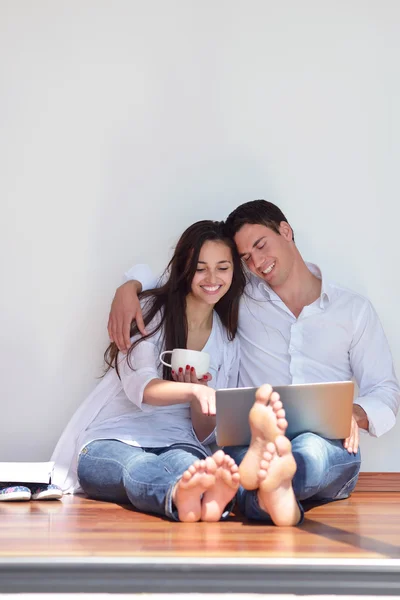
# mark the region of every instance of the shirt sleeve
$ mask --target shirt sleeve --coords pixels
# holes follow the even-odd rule
[[[142,340],[133,350],[129,358],[133,369],[129,366],[126,353],[124,354],[118,365],[122,384],[125,393],[130,401],[142,410],[146,410],[149,405],[143,404],[143,397],[144,389],[151,380],[160,378],[157,370],[158,358],[158,349],[155,343],[147,340]]]
[[[153,289],[157,287],[158,281],[148,264],[137,264],[132,267],[124,273],[123,281],[126,282],[131,280],[135,280],[141,282],[143,291]]]
[[[384,332],[378,317],[371,303],[367,301],[365,305],[359,312],[358,319],[352,344],[349,352],[351,368],[359,388],[359,395],[355,402],[365,410],[369,421],[369,433],[373,436],[378,437],[390,430],[394,426],[400,402],[400,387],[394,371],[392,355]]]

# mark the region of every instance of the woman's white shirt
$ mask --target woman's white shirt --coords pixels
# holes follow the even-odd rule
[[[116,439],[128,444],[141,447],[165,447],[177,442],[192,444],[204,448],[197,438],[192,427],[189,403],[161,407],[151,406],[143,403],[143,392],[148,383],[154,379],[162,379],[162,365],[159,360],[159,356],[163,349],[161,332],[158,332],[148,340],[144,340],[133,350],[131,359],[133,370],[129,367],[125,355],[119,364],[120,380],[114,369],[110,370],[95,389],[76,412],[64,431],[52,456],[55,466],[52,481],[62,487],[66,493],[79,490],[76,472],[79,453],[83,446],[97,439]],[[214,311],[213,324],[210,336],[203,350],[210,354],[210,371],[212,379],[209,385],[215,389],[237,386],[239,367],[239,344],[237,339],[230,341],[218,316]],[[213,436],[209,436],[204,444],[214,441]]]

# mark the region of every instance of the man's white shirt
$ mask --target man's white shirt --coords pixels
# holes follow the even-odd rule
[[[241,356],[238,386],[242,387],[257,386],[267,382],[274,386],[301,383],[330,382],[354,379],[358,387],[358,397],[354,400],[366,411],[369,421],[369,434],[379,437],[393,427],[400,402],[400,388],[394,371],[392,355],[384,332],[374,308],[368,299],[356,293],[330,282],[326,282],[317,266],[306,263],[311,272],[322,280],[321,296],[312,304],[304,308],[297,319],[277,294],[263,281],[251,273],[240,306],[238,335],[241,347]],[[136,265],[125,274],[126,279],[138,279],[146,290],[156,284],[147,265]]]

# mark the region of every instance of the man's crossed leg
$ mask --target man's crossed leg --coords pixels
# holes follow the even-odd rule
[[[242,487],[238,489],[237,499],[240,510],[248,518],[260,520],[271,520],[277,525],[283,526],[299,524],[303,518],[303,508],[298,501],[304,501],[319,504],[348,497],[356,485],[361,462],[359,450],[356,454],[351,454],[344,448],[341,440],[328,440],[312,433],[305,433],[298,436],[290,442],[285,436],[287,424],[283,407],[278,394],[268,385],[263,385],[257,390],[255,403],[250,412],[249,418],[251,433],[250,447],[239,446],[225,447],[225,451],[238,463]]]

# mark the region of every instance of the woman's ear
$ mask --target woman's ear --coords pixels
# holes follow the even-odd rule
[[[280,235],[286,239],[288,242],[293,241],[293,233],[292,229],[289,224],[285,220],[280,223],[279,229]]]

